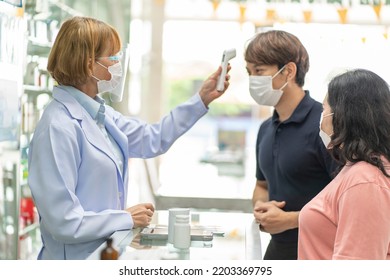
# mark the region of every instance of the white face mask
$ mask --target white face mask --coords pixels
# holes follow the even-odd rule
[[[92,77],[94,78],[98,81],[97,83],[98,93],[110,92],[116,88],[121,84],[122,80],[122,69],[121,62],[119,62],[113,65],[107,67],[102,64],[98,62],[95,62],[98,64],[103,67],[107,69],[111,75],[111,79],[107,81],[108,80],[101,80],[96,77],[93,74]]]
[[[325,115],[324,117],[322,113],[321,114],[319,127],[320,129],[319,135],[323,143],[327,149],[329,148],[328,146],[331,140],[331,137],[324,132],[321,128],[321,126],[323,118],[324,118],[328,117],[334,114],[332,113]]]
[[[249,76],[249,90],[252,97],[259,105],[274,106],[278,103],[283,93],[283,89],[288,83],[287,81],[281,88],[277,90],[273,89],[272,84],[272,79],[276,76],[283,70],[285,66],[284,66],[273,76]]]

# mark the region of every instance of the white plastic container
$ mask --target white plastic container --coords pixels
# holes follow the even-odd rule
[[[190,209],[188,208],[172,208],[170,209],[169,210],[168,232],[168,242],[172,244],[173,244],[174,240],[174,228],[176,220],[176,215],[190,215]]]
[[[174,228],[174,240],[173,244],[175,248],[182,249],[187,249],[190,247],[191,239],[191,234],[190,236],[191,229],[189,221],[189,215],[176,215],[176,220]]]

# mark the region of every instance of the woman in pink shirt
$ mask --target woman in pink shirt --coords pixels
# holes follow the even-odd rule
[[[320,124],[321,131],[320,135],[325,145],[336,160],[340,162],[342,167],[335,179],[327,186],[301,210],[299,217],[298,259],[349,259],[380,260],[390,259],[390,92],[388,84],[380,77],[371,71],[360,69],[356,69],[345,73],[333,78],[328,87],[328,93],[323,103],[323,113]]]

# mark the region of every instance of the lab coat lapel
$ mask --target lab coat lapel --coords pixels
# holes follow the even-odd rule
[[[109,145],[102,132],[96,124],[96,122],[91,118],[87,116],[85,116],[81,122],[81,126],[89,143],[104,153],[116,164],[115,157]]]
[[[123,171],[123,177],[124,179],[127,171],[129,154],[128,156],[128,141],[127,137],[123,133],[115,124],[111,117],[109,112],[107,112],[106,115],[105,122],[106,128],[108,132],[115,140],[120,148],[122,153],[123,153],[124,159],[123,166],[124,164]]]
[[[120,192],[124,194],[121,198],[121,201],[123,208],[125,204],[125,199],[127,196],[127,189],[125,186],[127,179],[126,181],[128,170],[128,157],[129,159],[128,152],[128,141],[126,136],[119,129],[115,124],[109,111],[110,110],[106,110],[106,113],[105,124],[107,132],[112,136],[117,143],[120,148],[124,158],[123,159],[123,169],[122,180],[118,187]]]
[[[81,123],[81,125],[87,139],[91,144],[104,153],[112,160],[116,167],[117,173],[117,177],[119,182],[118,187],[118,191],[123,194],[120,198],[122,208],[124,208],[125,203],[124,202],[124,197],[126,197],[124,185],[124,176],[120,170],[112,150],[107,142],[107,141],[93,119],[86,116]],[[125,159],[124,164],[124,171],[127,170],[127,163]],[[107,123],[107,115],[106,117],[106,121]]]
[[[128,162],[127,164],[128,154],[127,149],[124,149],[125,143],[127,139],[122,133],[118,133],[117,129],[113,128],[114,124],[110,117],[106,115],[105,122],[109,124],[106,128],[111,134],[125,154],[124,161],[123,176],[116,161],[115,156],[103,134],[92,118],[72,96],[56,86],[53,90],[53,97],[65,106],[70,113],[71,117],[78,120],[88,142],[93,146],[108,156],[112,160],[116,167],[117,171],[117,175],[119,182],[118,191],[122,193],[121,202],[122,208],[124,208],[125,203],[124,199],[126,196],[124,185],[126,180]]]
[[[120,170],[112,150],[104,137],[102,133],[96,124],[95,121],[90,118],[85,118],[82,124],[83,129],[85,133],[87,140],[98,149],[105,153],[114,163],[116,167],[118,180],[119,182],[118,187],[118,191],[123,194],[120,198],[122,208],[124,208],[125,203],[124,198],[127,194],[126,195],[124,185],[125,177],[125,173],[127,169],[127,162],[126,157],[123,163],[124,167],[123,168],[123,175]],[[117,142],[122,150],[122,145],[118,143],[117,137],[111,134]],[[105,121],[107,132],[111,133],[107,127],[107,115]]]
[[[80,125],[84,132],[85,136],[90,144],[105,154],[115,163],[118,173],[121,174],[113,153],[103,134],[100,130],[95,121],[88,114],[76,100],[69,94],[61,88],[55,87],[53,90],[53,97],[65,106],[69,112],[72,118],[79,120]]]

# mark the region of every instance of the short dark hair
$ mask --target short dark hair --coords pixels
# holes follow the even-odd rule
[[[390,94],[389,85],[378,75],[368,70],[362,69],[355,69],[342,74],[332,79],[328,86],[327,100],[332,112],[334,113],[332,121],[333,127],[332,144],[332,148],[331,152],[334,158],[340,162],[343,166],[348,162],[355,162],[364,161],[378,167],[386,176],[390,177],[385,170],[380,156],[383,156],[390,161]]]
[[[250,40],[245,51],[245,59],[248,63],[271,65],[277,65],[279,69],[280,69],[289,62],[293,62],[296,64],[297,70],[295,81],[300,87],[303,87],[305,80],[305,76],[309,69],[309,57],[307,51],[299,39],[294,35],[284,31],[278,30],[273,30],[260,33]]]

